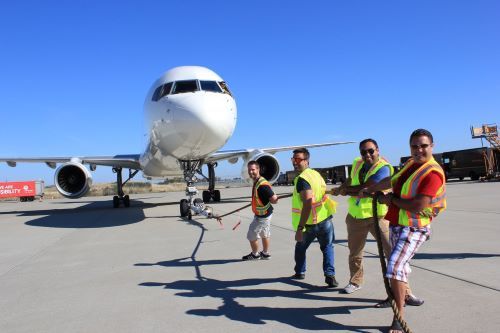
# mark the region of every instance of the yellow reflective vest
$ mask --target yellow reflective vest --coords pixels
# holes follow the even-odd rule
[[[329,196],[325,194],[326,190],[326,185],[322,176],[316,171],[310,168],[308,168],[298,175],[294,180],[294,188],[292,198],[292,225],[295,231],[297,230],[300,220],[303,204],[300,195],[296,189],[297,182],[299,178],[302,178],[309,183],[313,192],[313,199],[311,212],[306,223],[307,224],[316,224],[326,219],[336,212],[336,202],[332,200]]]
[[[402,187],[400,197],[403,199],[411,199],[415,197],[419,186],[421,182],[426,176],[432,172],[437,172],[440,176],[442,180],[442,185],[438,190],[435,197],[431,199],[431,204],[421,212],[417,213],[413,213],[403,209],[399,209],[399,216],[398,221],[399,225],[420,228],[418,227],[423,227],[431,223],[432,217],[436,217],[438,214],[446,209],[446,196],[445,175],[440,165],[433,158],[419,167],[405,182]],[[410,159],[399,172],[392,177],[391,181],[393,188],[401,175],[410,167],[414,164],[414,160]]]
[[[351,196],[348,200],[348,211],[351,216],[358,219],[363,219],[373,217],[372,198],[360,198],[357,196]],[[394,171],[393,167],[388,161],[381,157],[380,157],[378,161],[372,165],[364,177],[363,182],[364,183],[373,175],[383,167],[388,166],[390,170],[390,175],[392,176]],[[350,177],[351,181],[350,185],[355,186],[361,184],[359,177],[360,172],[364,164],[363,158],[357,157],[353,163]],[[388,210],[388,206],[377,202],[377,209],[378,217],[384,217]]]
[[[263,216],[267,214],[268,210],[271,206],[271,202],[270,201],[265,205],[264,205],[259,197],[258,192],[258,188],[261,186],[267,186],[271,187],[270,183],[263,177],[260,177],[254,184],[252,191],[252,209],[253,213],[257,216]]]

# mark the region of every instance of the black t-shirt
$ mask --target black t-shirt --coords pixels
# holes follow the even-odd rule
[[[308,190],[312,189],[309,183],[304,179],[300,177],[299,177],[297,181],[296,188],[297,192],[299,193],[304,190]]]
[[[275,194],[270,186],[260,186],[258,189],[258,195],[263,205],[265,205],[269,203],[269,199]],[[261,217],[267,217],[271,215],[273,211],[273,208],[271,204],[266,215],[258,215]]]

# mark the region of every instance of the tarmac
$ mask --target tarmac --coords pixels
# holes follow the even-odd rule
[[[190,221],[179,218],[179,201],[185,193],[131,194],[131,208],[112,209],[111,197],[83,198],[76,200],[46,200],[42,202],[0,202],[0,332],[257,332],[287,332],[310,331],[341,332],[386,332],[392,318],[392,309],[377,309],[372,306],[386,297],[375,243],[371,237],[365,248],[365,282],[362,289],[350,295],[340,293],[349,277],[345,219],[347,204],[346,197],[335,197],[339,203],[334,222],[336,236],[335,249],[336,277],[340,284],[338,288],[327,289],[322,272],[322,255],[316,242],[308,250],[308,267],[305,280],[292,280],[294,238],[290,220],[291,199],[283,199],[276,205],[272,223],[271,259],[245,262],[240,258],[251,251],[245,234],[253,214],[249,208],[224,218],[221,225],[215,220],[197,216]],[[414,294],[426,301],[421,307],[406,307],[405,317],[413,332],[500,332],[500,241],[500,182],[448,182],[448,209],[433,222],[433,234],[412,261],[411,284]],[[221,189],[222,202],[210,204],[215,213],[223,214],[246,204],[250,199],[250,187]],[[291,193],[292,187],[274,187],[278,194]]]

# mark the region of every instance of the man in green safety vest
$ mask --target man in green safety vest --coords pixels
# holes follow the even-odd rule
[[[294,189],[292,197],[292,225],[296,231],[295,238],[296,242],[295,251],[295,273],[291,278],[298,279],[304,279],[306,268],[306,251],[310,244],[317,238],[323,255],[323,270],[325,278],[325,283],[330,287],[337,287],[338,283],[335,278],[334,257],[334,247],[333,243],[335,238],[333,225],[332,221],[336,203],[326,194],[326,185],[322,176],[316,171],[309,167],[309,151],[305,148],[300,148],[293,151],[292,163],[295,169],[299,174],[294,180]]]
[[[393,168],[387,160],[380,156],[378,144],[374,139],[368,138],[360,142],[359,149],[361,157],[356,157],[353,162],[350,176],[345,183],[338,187],[331,190],[331,194],[336,195],[349,195],[348,204],[348,213],[346,217],[347,234],[349,251],[349,259],[350,279],[349,284],[343,289],[344,293],[350,294],[361,289],[364,277],[363,262],[363,253],[368,233],[371,233],[376,239],[375,222],[379,223],[384,252],[387,257],[390,253],[391,246],[389,240],[389,222],[383,218],[387,211],[387,205],[382,204],[378,204],[378,217],[374,220],[372,210],[372,198],[359,198],[358,194],[361,189],[374,184],[393,174]]]

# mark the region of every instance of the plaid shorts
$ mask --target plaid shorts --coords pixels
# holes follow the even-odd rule
[[[392,246],[392,250],[391,255],[388,261],[386,277],[404,282],[408,282],[408,276],[411,271],[409,263],[410,260],[415,254],[419,248],[425,241],[429,239],[431,232],[430,227],[425,227],[419,228],[399,226],[390,226],[390,238]]]

